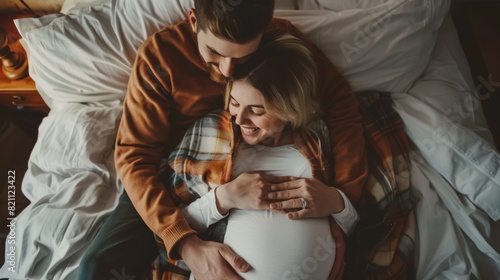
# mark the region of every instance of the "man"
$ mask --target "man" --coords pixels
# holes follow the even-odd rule
[[[242,279],[234,271],[245,272],[252,267],[224,244],[204,241],[191,229],[167,191],[160,177],[162,170],[162,161],[180,141],[188,127],[197,119],[206,113],[222,106],[225,81],[237,67],[258,51],[260,43],[272,32],[290,33],[306,41],[305,37],[287,21],[273,19],[274,0],[195,0],[195,8],[189,12],[188,20],[167,28],[151,36],[140,49],[131,76],[127,95],[124,102],[124,110],[117,137],[115,157],[117,169],[125,190],[116,209],[104,225],[83,260],[80,270],[80,279],[110,279],[118,275],[135,276],[143,274],[157,254],[153,233],[163,239],[169,259],[183,259],[197,279]],[[324,118],[330,128],[332,149],[335,159],[335,186],[341,189],[355,204],[367,175],[367,167],[361,123],[357,102],[348,83],[321,52],[311,44],[311,49],[315,55],[320,75],[318,95],[324,106]],[[294,189],[271,193],[272,198],[295,198]],[[261,182],[269,187],[273,182]]]

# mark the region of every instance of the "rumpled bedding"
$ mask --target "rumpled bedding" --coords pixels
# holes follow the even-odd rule
[[[113,156],[115,135],[121,112],[121,106],[117,103],[105,105],[99,104],[88,105],[78,104],[69,104],[64,109],[53,111],[43,121],[39,128],[39,136],[31,155],[27,172],[23,180],[22,187],[23,192],[32,203],[18,215],[16,222],[17,227],[15,242],[16,253],[15,268],[6,262],[0,270],[0,276],[12,279],[76,279],[76,272],[82,256],[103,222],[106,215],[116,206],[119,195],[122,191],[115,172]]]
[[[395,109],[403,120],[409,137],[417,148],[411,155],[411,194],[417,221],[417,246],[415,263],[417,279],[500,279],[500,155],[496,149],[484,118],[480,104],[479,93],[475,91],[473,80],[468,69],[467,61],[462,51],[456,48],[459,42],[449,14],[443,23],[429,64],[422,75],[406,93],[391,93]]]

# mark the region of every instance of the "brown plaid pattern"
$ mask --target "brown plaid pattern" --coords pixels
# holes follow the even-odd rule
[[[357,94],[363,118],[370,170],[370,175],[364,187],[364,193],[358,208],[361,218],[354,233],[349,240],[347,250],[347,257],[346,278],[353,279],[413,279],[413,262],[415,247],[415,239],[416,227],[412,204],[409,197],[410,179],[409,161],[410,143],[405,132],[403,122],[392,106],[392,100],[389,93],[372,91]]]

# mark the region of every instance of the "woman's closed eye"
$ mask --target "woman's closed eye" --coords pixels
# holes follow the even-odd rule
[[[261,116],[265,114],[266,112],[263,108],[257,107],[249,107],[248,110],[249,113],[256,116]],[[230,107],[235,108],[239,108],[240,106],[240,104],[235,102],[231,102],[229,103]]]
[[[250,112],[252,114],[257,116],[261,116],[265,114],[266,112],[263,108],[255,107],[251,107]]]
[[[261,116],[267,113],[263,105],[257,104],[246,104],[242,107],[240,103],[233,97],[231,96],[230,100],[229,101],[229,107],[235,109],[244,110],[249,114],[256,116]]]

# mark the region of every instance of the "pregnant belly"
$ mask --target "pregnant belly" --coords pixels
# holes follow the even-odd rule
[[[282,279],[313,279],[318,280],[327,279],[335,258],[335,243],[331,235],[328,219],[324,218],[296,220],[289,220],[285,214],[269,211],[234,210],[229,216],[224,242],[230,246],[236,253],[242,257],[252,266],[253,270],[240,275],[247,280],[256,279],[260,280],[267,279],[273,280]]]

